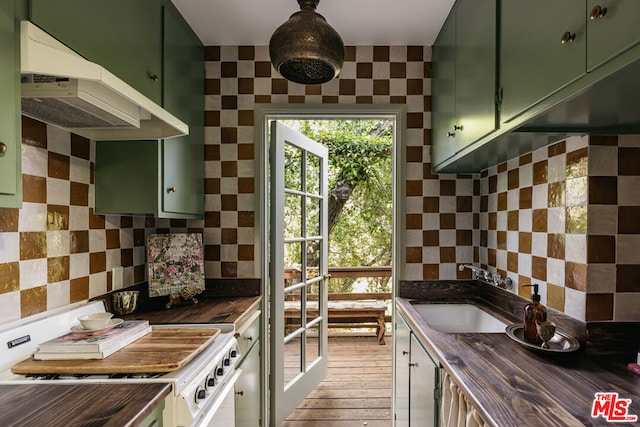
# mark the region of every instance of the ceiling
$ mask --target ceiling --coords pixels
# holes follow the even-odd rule
[[[346,45],[432,45],[455,0],[321,0],[317,10],[341,36]],[[172,0],[175,5],[199,37],[205,46],[216,45],[268,45],[271,35],[276,28],[288,19],[291,14],[299,10],[297,0]]]

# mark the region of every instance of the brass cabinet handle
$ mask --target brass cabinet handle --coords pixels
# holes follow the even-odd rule
[[[462,131],[463,129],[463,125],[454,125],[454,130],[458,130]]]
[[[602,7],[599,5],[597,5],[592,8],[590,15],[590,20],[595,20],[601,18],[605,16],[607,12],[607,8],[606,7]]]
[[[169,187],[167,190],[168,193],[173,192],[174,194],[177,190],[175,186],[171,186],[173,187]]]
[[[0,143],[0,154],[3,154],[7,152],[7,145],[1,142]]]
[[[155,81],[156,82],[160,81],[159,80],[159,78],[157,74],[153,74],[149,76],[151,80]]]
[[[574,41],[576,37],[576,34],[569,31],[568,31],[562,34],[561,41],[562,44],[566,44]]]
[[[447,132],[447,137],[452,138],[450,137],[455,137],[455,132]]]

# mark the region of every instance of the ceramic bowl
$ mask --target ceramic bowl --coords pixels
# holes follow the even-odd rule
[[[124,291],[122,292],[117,292],[112,294],[112,306],[114,311],[119,315],[125,315],[133,313],[136,309],[138,303],[139,291]]]
[[[78,319],[84,329],[91,330],[107,327],[113,315],[112,313],[93,313],[91,314],[85,315],[78,317]]]

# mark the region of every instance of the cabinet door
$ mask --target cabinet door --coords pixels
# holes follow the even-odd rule
[[[500,112],[502,122],[508,122],[535,104],[585,73],[586,39],[585,0],[565,0],[561,2],[554,0],[510,0],[501,2],[501,30],[500,83],[503,90],[503,97]],[[562,43],[561,39],[566,32],[576,37],[573,41]]]
[[[257,340],[251,348],[249,352],[244,358],[240,366],[242,373],[236,382],[235,387],[235,401],[236,427],[256,427],[260,426],[261,411],[261,385],[260,340]]]
[[[456,154],[455,133],[454,129],[456,110],[456,86],[455,81],[456,71],[455,52],[456,46],[455,25],[456,19],[455,12],[452,11],[443,26],[433,47],[432,56],[432,124],[433,130],[432,135],[431,160],[432,164],[436,165]]]
[[[640,27],[637,22],[640,15],[640,2],[636,0],[587,0],[587,6],[587,72],[627,49],[640,42]]]
[[[410,417],[409,426],[438,426],[438,412],[437,397],[440,388],[439,381],[438,367],[413,334],[411,334],[410,391],[410,400],[409,411]]]
[[[410,336],[410,330],[401,317],[397,314],[395,322],[395,329],[394,333],[395,347],[394,359],[395,363],[395,371],[394,375],[395,399],[394,405],[395,415],[395,427],[409,427],[409,377],[410,347],[411,343]]]
[[[459,151],[496,129],[496,51],[497,47],[496,30],[496,0],[458,0],[456,7],[456,30],[455,67],[456,82],[455,87],[456,127],[455,131],[456,151]]]
[[[20,207],[22,198],[21,185],[21,155],[19,79],[19,65],[18,34],[16,30],[16,13],[14,0],[0,2],[0,52],[3,52],[3,57],[0,63],[0,106],[0,207]]]
[[[162,56],[162,10],[160,0],[108,0],[30,0],[30,20],[90,61],[98,63],[155,102],[161,104]]]

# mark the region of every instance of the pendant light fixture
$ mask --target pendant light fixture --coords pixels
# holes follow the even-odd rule
[[[328,82],[338,76],[344,61],[344,44],[340,36],[315,9],[318,5],[319,0],[297,0],[301,10],[291,15],[287,21],[277,28],[271,37],[269,45],[270,58],[275,69],[286,79],[301,84],[320,84]]]

